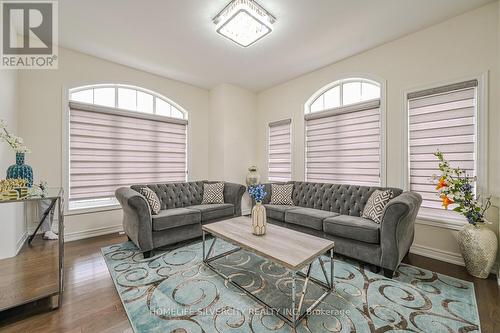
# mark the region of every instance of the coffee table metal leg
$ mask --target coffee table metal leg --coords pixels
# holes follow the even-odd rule
[[[205,261],[206,260],[205,251],[205,242],[206,234],[204,230],[202,232],[202,261]]]
[[[300,315],[303,303],[307,289],[308,284],[310,276],[312,264],[313,263],[309,264],[307,271],[306,276],[302,290],[297,311],[299,315]]]
[[[330,250],[330,286],[330,290],[333,290],[334,288],[334,252],[333,248],[331,249]]]
[[[213,239],[213,241],[210,247],[209,248],[208,253],[207,251],[206,257],[207,259],[210,258],[212,252],[217,239],[215,236]]]
[[[330,280],[327,274],[324,264],[323,259],[322,261],[321,257],[318,257],[318,260],[320,264],[321,269],[322,269],[323,275],[325,278],[326,284],[329,288],[330,286]]]

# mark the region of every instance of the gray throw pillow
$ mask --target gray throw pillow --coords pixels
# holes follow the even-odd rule
[[[152,215],[156,215],[159,214],[161,208],[161,204],[159,199],[155,192],[149,188],[148,187],[144,187],[140,189],[140,193],[145,197],[151,210]]]
[[[223,193],[224,189],[224,184],[223,182],[220,182],[216,183],[205,183],[203,187],[203,198],[201,204],[223,204],[224,202],[224,197]]]
[[[270,203],[274,205],[293,205],[292,196],[293,188],[293,184],[271,184],[271,201]]]
[[[383,191],[379,190],[375,190],[371,195],[368,200],[366,205],[363,210],[362,217],[365,218],[370,219],[379,224],[380,224],[383,216],[384,210],[386,206],[389,202],[393,196],[393,192],[390,190]]]

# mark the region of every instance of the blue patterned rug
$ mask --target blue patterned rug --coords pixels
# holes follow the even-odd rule
[[[281,320],[224,280],[202,264],[201,242],[186,244],[178,248],[165,249],[149,259],[144,259],[132,242],[102,248],[102,253],[135,333],[152,332],[173,333],[292,332],[291,328]],[[480,332],[479,319],[473,284],[412,266],[402,264],[393,279],[387,279],[352,261],[335,259],[335,291],[324,299],[315,311],[300,324],[296,331],[301,333],[340,332]],[[246,251],[239,251],[211,263],[256,295],[284,313],[290,306],[291,285],[289,271]],[[305,307],[311,304],[324,290],[310,283],[305,299]],[[214,255],[234,248],[230,244],[217,240]],[[311,275],[323,280],[319,264],[314,263]],[[297,297],[303,283],[300,279],[297,283]],[[326,267],[329,273],[329,260],[325,259]]]

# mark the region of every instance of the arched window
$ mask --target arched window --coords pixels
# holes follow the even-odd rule
[[[314,94],[305,105],[306,141],[306,181],[326,182],[338,184],[381,185],[382,133],[380,100],[381,96],[380,84],[371,80],[360,78],[350,78],[343,80],[337,81],[324,87]]]
[[[376,99],[380,99],[380,85],[373,81],[367,79],[353,78],[341,80],[327,86],[320,90],[320,92],[315,94],[315,97],[310,106],[306,112],[310,113],[314,112],[318,112],[330,109]]]
[[[181,106],[154,92],[138,87],[114,84],[75,87],[69,91],[69,121],[68,156],[69,210],[87,209],[118,204],[113,193],[118,187],[136,184],[144,184],[174,182],[182,182],[187,180],[187,113]]]
[[[187,112],[177,105],[165,97],[146,89],[138,87],[126,85],[110,84],[97,85],[80,87],[70,90],[70,101],[121,109],[176,118],[181,119],[187,119]]]

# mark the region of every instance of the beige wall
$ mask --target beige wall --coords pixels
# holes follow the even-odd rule
[[[134,85],[146,88],[164,95],[179,104],[189,112],[188,154],[189,164],[189,179],[193,180],[209,178],[207,165],[209,153],[208,139],[209,99],[209,92],[204,89],[137,70],[76,52],[60,48],[59,53],[59,70],[22,70],[19,75],[19,84],[22,94],[19,99],[19,131],[33,151],[28,157],[27,161],[34,169],[35,181],[45,180],[52,186],[61,186],[63,177],[63,129],[64,93],[67,89],[84,85],[106,83],[117,83]],[[121,225],[121,211],[117,210],[109,212],[70,216],[66,218],[66,232],[71,235],[90,230],[113,230]]]
[[[255,133],[256,115],[257,101],[256,96],[253,92],[228,84],[224,84],[213,88],[210,92],[210,107],[211,111],[210,124],[210,164],[209,173],[211,179],[223,179],[227,181],[245,184],[246,175],[248,171],[249,166],[256,163],[256,154]],[[245,193],[242,204],[242,208],[244,212],[248,212],[251,206],[249,195]]]
[[[404,115],[403,92],[409,89],[485,73],[489,78],[489,151],[489,191],[497,197],[500,196],[500,176],[498,172],[500,155],[498,149],[500,120],[498,92],[499,69],[498,32],[498,2],[496,2],[423,30],[307,74],[274,87],[258,94],[257,138],[259,147],[266,147],[267,142],[266,129],[269,122],[289,117],[293,118],[293,178],[297,180],[304,179],[304,104],[313,93],[330,82],[349,77],[365,76],[371,78],[377,78],[386,85],[386,160],[387,186],[403,187],[403,127]],[[436,226],[419,224],[416,229],[415,252],[446,256],[451,260],[457,261],[461,260],[455,239],[457,231]],[[258,163],[266,177],[266,158],[265,149],[259,149],[258,154]],[[490,218],[496,223],[491,227],[498,232],[498,209],[493,209]]]
[[[26,230],[23,207],[21,203],[2,203],[0,206],[0,222],[1,226],[0,239],[0,259],[13,256],[16,254],[22,239],[26,236]],[[17,103],[18,93],[18,72],[14,70],[0,70],[0,118],[6,122],[7,126],[13,135],[19,135],[18,130],[18,107]],[[0,142],[0,172],[4,174],[9,166],[15,163],[15,153],[8,144],[4,142]],[[1,178],[5,178],[5,174]]]

